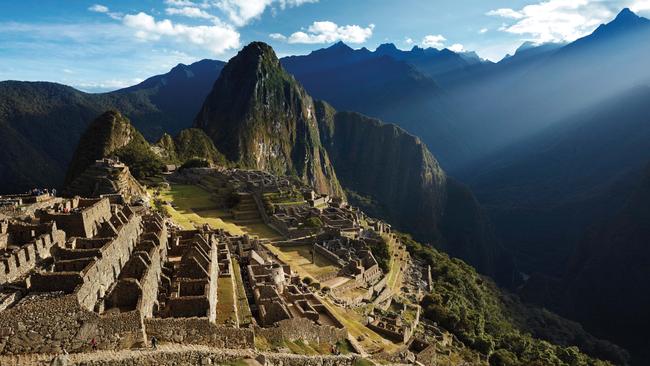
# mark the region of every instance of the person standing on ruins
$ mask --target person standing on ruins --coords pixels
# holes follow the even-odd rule
[[[152,349],[156,350],[157,348],[157,340],[155,336],[152,336],[151,341],[151,343]]]
[[[93,351],[96,351],[97,349],[97,343],[95,338],[92,338],[90,342],[90,344],[92,348]]]

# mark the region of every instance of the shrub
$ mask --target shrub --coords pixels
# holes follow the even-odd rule
[[[323,227],[324,224],[323,223],[318,217],[309,217],[309,218],[305,220],[305,225],[308,227],[315,228],[319,228]]]

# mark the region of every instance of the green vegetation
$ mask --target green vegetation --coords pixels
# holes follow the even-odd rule
[[[401,235],[401,239],[413,256],[424,259],[432,268],[434,292],[425,296],[421,304],[423,309],[423,317],[434,321],[457,336],[464,344],[490,357],[490,365],[525,366],[533,365],[546,366],[606,365],[609,363],[591,358],[574,347],[568,347],[557,345],[532,337],[529,331],[516,322],[512,313],[513,308],[508,306],[508,302],[517,300],[504,293],[490,280],[481,276],[470,266],[458,259],[451,259],[445,254],[416,242],[407,235]],[[516,311],[523,311],[524,307],[519,307]]]
[[[323,223],[318,217],[310,217],[305,220],[305,224],[307,227],[314,228],[319,228],[323,227],[324,224]]]
[[[185,169],[198,168],[205,168],[210,167],[210,163],[207,159],[199,158],[195,157],[188,160],[183,163],[179,169],[181,171]]]
[[[355,361],[353,365],[356,366],[373,366],[376,364],[366,359],[360,358],[356,360]]]
[[[381,241],[367,241],[370,250],[377,261],[379,266],[384,273],[388,273],[390,269],[391,253],[388,242],[383,236]]]
[[[161,189],[159,199],[170,204],[163,204],[161,207],[166,214],[185,229],[192,229],[196,226],[202,225],[206,223],[215,228],[222,228],[230,233],[234,235],[243,235],[244,231],[236,225],[225,221],[221,218],[226,214],[215,208],[217,203],[212,200],[212,195],[208,192],[199,187],[191,185],[179,185],[173,184],[170,189]]]
[[[246,295],[244,286],[241,274],[241,270],[238,260],[232,257],[232,263],[233,273],[235,284],[235,288],[237,296],[237,308],[240,326],[246,326],[250,324],[252,320],[252,314],[248,302]]]
[[[147,179],[160,176],[164,167],[164,161],[152,151],[151,147],[141,134],[136,131],[134,138],[125,146],[117,150],[111,155],[117,157],[128,166],[131,173],[135,178],[141,181]]]
[[[217,315],[216,319],[216,323],[219,324],[233,325],[237,323],[235,311],[235,303],[233,282],[231,277],[220,276],[217,280],[217,300],[216,311]]]

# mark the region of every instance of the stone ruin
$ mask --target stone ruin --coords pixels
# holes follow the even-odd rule
[[[308,286],[301,282],[300,277],[294,274],[289,266],[260,245],[256,243],[247,254],[246,276],[252,290],[251,294],[254,300],[253,313],[257,315],[260,325],[265,326],[271,326],[281,321],[289,319],[308,319],[319,325],[332,326],[339,328],[344,328],[314,294]]]
[[[90,350],[90,339],[94,339],[100,349],[120,349],[146,344],[149,336],[156,335],[162,341],[179,341],[169,330],[193,335],[180,341],[237,348],[253,348],[253,332],[248,329],[223,329],[214,325],[217,278],[231,274],[229,243],[238,241],[220,232],[208,229],[169,233],[166,219],[148,210],[136,210],[127,205],[112,204],[109,198],[83,199],[56,200],[48,207],[37,210],[34,216],[23,221],[11,220],[0,221],[0,249],[2,256],[0,276],[0,354],[40,353],[79,352]]]
[[[397,342],[407,343],[416,330],[420,320],[420,314],[421,308],[418,306],[403,304],[395,301],[392,305],[393,308],[400,308],[396,310],[384,311],[377,309],[372,313],[367,326],[373,330],[387,338]]]
[[[346,237],[339,237],[328,240],[325,240],[320,243],[315,243],[314,248],[315,252],[320,254],[327,258],[331,261],[338,264],[341,268],[338,274],[341,276],[349,276],[354,279],[356,286],[366,287],[375,285],[381,278],[383,273],[379,266],[377,261],[368,247],[367,243],[362,239],[353,239]]]
[[[147,196],[145,188],[131,175],[128,166],[114,159],[105,158],[97,161],[89,167],[69,184],[63,193],[66,196],[71,197],[75,196],[90,197],[114,196],[118,195],[128,202],[134,202]]]

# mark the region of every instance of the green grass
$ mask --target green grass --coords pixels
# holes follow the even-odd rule
[[[356,360],[355,361],[353,365],[356,366],[373,366],[376,364],[366,359],[360,358]]]
[[[224,363],[217,365],[224,366],[247,366],[248,364],[245,360],[241,359],[239,360],[237,360]]]
[[[217,294],[216,317],[216,324],[235,324],[237,320],[235,312],[235,308],[233,283],[231,277],[219,277],[217,280]]]
[[[237,295],[237,307],[240,325],[241,326],[245,326],[251,323],[252,319],[252,314],[248,302],[246,295],[241,273],[240,266],[237,260],[233,257],[232,261],[233,273],[232,273],[235,284],[235,288]]]
[[[234,235],[243,235],[244,231],[239,226],[224,221],[226,213],[216,209],[217,203],[213,200],[213,196],[208,192],[199,187],[191,185],[172,185],[170,189],[161,191],[160,199],[173,203],[176,208],[166,205],[162,207],[173,220],[185,229],[192,229],[196,226],[200,226],[207,223],[212,227],[216,229],[223,229]]]
[[[331,274],[333,272],[338,272],[339,268],[331,261],[319,254],[314,255],[315,264],[311,262],[311,254],[309,253],[312,248],[312,245],[301,245],[299,246],[270,246],[272,251],[293,268],[297,268],[301,269],[304,275],[308,275],[318,280],[324,276]]]

